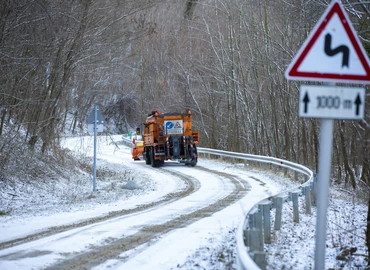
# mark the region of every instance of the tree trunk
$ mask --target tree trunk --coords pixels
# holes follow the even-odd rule
[[[3,109],[2,112],[0,124],[0,136],[2,135],[3,127],[5,122],[6,114],[6,109]]]
[[[344,130],[345,126],[343,121],[342,120],[339,124],[340,144],[343,160],[346,176],[346,181],[348,176],[350,179],[351,185],[355,190],[356,186],[355,176],[353,172],[353,171],[350,166],[349,161],[349,160],[346,149],[345,140]],[[347,184],[347,181],[344,183]]]

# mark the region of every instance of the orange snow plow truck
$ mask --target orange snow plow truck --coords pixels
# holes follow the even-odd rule
[[[199,144],[199,132],[193,132],[191,120],[192,115],[189,109],[186,113],[161,113],[157,111],[153,111],[148,116],[144,124],[142,136],[144,141],[135,143],[132,150],[132,158],[135,160],[140,160],[141,154],[146,164],[156,167],[163,165],[165,160],[169,160],[178,161],[187,165],[196,166],[198,156],[197,151],[197,144]],[[141,133],[140,127],[136,131],[137,135]]]

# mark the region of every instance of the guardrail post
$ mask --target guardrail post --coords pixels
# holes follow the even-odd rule
[[[315,169],[313,172],[313,181],[311,182],[312,186],[312,205],[315,206],[316,206],[316,202],[317,186],[317,175]]]
[[[310,186],[304,186],[303,188],[305,197],[306,209],[306,214],[311,214],[311,190]]]
[[[244,245],[247,246],[248,246],[248,244],[249,238],[248,240],[249,229],[244,229],[243,231],[243,235]]]
[[[275,216],[274,229],[276,230],[280,230],[281,226],[282,214],[283,201],[283,197],[278,196],[280,197],[274,197],[276,211],[275,212]]]
[[[266,260],[266,254],[263,252],[258,252],[258,251],[253,253],[253,259],[256,264],[263,270],[265,270],[267,265]]]
[[[263,217],[263,229],[264,243],[270,244],[271,242],[271,226],[270,221],[271,223],[270,216],[271,201],[267,201],[260,204],[259,203],[259,207],[262,211],[261,210]]]
[[[261,252],[263,249],[263,234],[262,227],[263,223],[262,212],[260,211],[258,211],[254,213],[254,217],[255,227],[256,228],[260,231],[259,239],[261,243]]]
[[[291,192],[291,195],[293,207],[293,220],[295,223],[299,223],[299,217],[298,200],[298,196],[299,192]]]
[[[265,253],[263,251],[264,247],[262,229],[262,215],[261,211],[256,211],[252,214],[249,214],[249,219],[248,221],[250,228],[245,231],[244,233],[246,240],[246,242],[249,247],[249,252],[253,259],[256,263],[261,269],[265,269],[266,265]]]
[[[255,218],[254,214],[249,214],[248,217],[248,224],[249,228],[255,228]]]
[[[263,241],[261,237],[261,229],[256,228],[252,228],[247,230],[248,231],[247,236],[248,241],[248,245],[250,249],[250,252],[259,251],[263,251]]]

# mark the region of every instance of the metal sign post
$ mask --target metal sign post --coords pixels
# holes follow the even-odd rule
[[[88,117],[87,121],[88,127],[89,132],[93,133],[94,139],[94,143],[93,172],[93,192],[97,191],[96,190],[96,170],[97,140],[97,132],[102,132],[105,130],[104,125],[105,120],[103,116],[100,112],[97,106],[96,105],[93,111],[92,111]]]
[[[315,266],[315,270],[325,270],[325,259],[326,237],[327,213],[329,192],[330,174],[331,170],[332,148],[333,129],[334,119],[322,119],[321,122],[320,138],[319,153],[318,181],[317,194],[317,209],[316,232]]]
[[[96,159],[97,137],[97,106],[95,106],[94,113],[94,155],[93,172],[93,192],[96,192]]]

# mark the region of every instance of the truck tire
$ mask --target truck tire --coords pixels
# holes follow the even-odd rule
[[[155,160],[154,157],[154,147],[150,147],[150,154],[151,166],[154,167],[159,167],[160,161]]]
[[[192,167],[196,166],[197,162],[197,159],[195,155],[194,156],[190,163],[191,167]]]
[[[197,149],[196,145],[193,145],[192,158],[191,162],[191,166],[194,167],[197,163]]]
[[[147,165],[151,164],[151,158],[149,149],[146,147],[145,149],[145,153],[143,154],[145,161],[145,162]]]
[[[185,163],[185,165],[191,165],[189,166],[193,167],[197,164],[196,149],[194,146],[190,146],[189,144],[188,148],[187,155]]]

